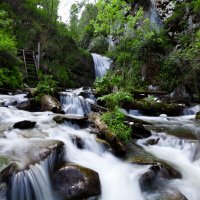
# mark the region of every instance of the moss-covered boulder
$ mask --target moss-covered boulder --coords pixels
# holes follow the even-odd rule
[[[53,180],[53,186],[58,196],[59,197],[66,200],[73,199],[85,199],[90,197],[97,196],[101,194],[101,189],[99,177],[98,173],[90,169],[71,163],[65,163],[59,166],[58,166],[52,178]]]
[[[158,116],[161,114],[166,114],[169,116],[178,116],[182,114],[183,110],[185,107],[181,105],[175,104],[170,104],[162,102],[146,101],[144,100],[136,101],[137,100],[130,102],[123,102],[122,107],[127,110],[131,109],[135,110],[139,110],[143,112],[145,115]]]

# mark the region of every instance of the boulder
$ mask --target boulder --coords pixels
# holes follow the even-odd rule
[[[36,123],[37,122],[27,121],[29,120],[26,120],[18,122],[13,125],[13,128],[24,129],[30,129],[35,127]]]
[[[101,194],[101,189],[99,177],[98,173],[90,169],[71,163],[65,163],[59,166],[58,166],[52,178],[53,182],[53,187],[55,190],[58,196],[62,199],[85,199],[90,197],[97,196]]]
[[[145,145],[154,145],[158,143],[160,139],[161,138],[156,138],[158,139],[150,139],[145,142]]]
[[[170,166],[165,163],[157,163],[153,165],[148,169],[148,171],[141,176],[139,181],[142,191],[146,191],[154,189],[158,187],[160,187],[160,185],[158,185],[160,179],[175,179],[180,178],[182,177],[180,173],[181,172],[179,172]]]
[[[145,129],[143,125],[138,123],[134,124],[131,126],[132,131],[131,136],[133,139],[139,139],[146,138],[151,136],[151,132],[149,130]]]
[[[60,102],[54,97],[50,95],[43,95],[41,98],[41,110],[44,111],[50,111],[56,113],[60,113],[62,112]]]

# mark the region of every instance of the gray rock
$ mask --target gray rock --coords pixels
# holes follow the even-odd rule
[[[91,197],[100,195],[101,191],[101,189],[99,177],[98,173],[92,170],[75,164],[70,163],[66,163],[59,166],[56,171],[53,175],[53,186],[58,196],[62,198],[67,200],[70,199],[75,199],[79,200]]]

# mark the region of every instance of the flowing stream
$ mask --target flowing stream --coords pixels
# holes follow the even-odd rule
[[[0,103],[5,107],[0,107],[0,155],[8,157],[13,162],[15,162],[20,170],[13,175],[9,183],[9,187],[5,193],[2,192],[2,182],[0,185],[0,199],[5,200],[59,200],[55,194],[49,176],[53,171],[56,161],[54,154],[49,155],[45,160],[38,162],[37,160],[41,152],[46,152],[48,146],[54,146],[55,141],[63,141],[65,149],[65,160],[94,170],[99,174],[101,185],[101,196],[97,198],[100,200],[164,200],[161,193],[169,190],[175,190],[180,192],[189,200],[200,200],[200,156],[199,145],[200,123],[194,120],[195,113],[200,110],[199,106],[189,109],[185,114],[192,112],[193,115],[187,115],[176,117],[170,117],[163,115],[156,117],[139,116],[137,111],[128,114],[151,123],[145,127],[151,131],[152,135],[150,138],[137,140],[137,144],[146,152],[168,164],[181,173],[182,178],[178,179],[173,179],[158,183],[158,185],[164,184],[164,190],[162,187],[162,192],[158,190],[143,191],[141,188],[140,179],[142,175],[149,171],[151,164],[144,165],[134,164],[122,159],[117,158],[102,145],[96,141],[96,135],[90,133],[90,128],[81,128],[68,122],[57,124],[53,119],[56,114],[49,112],[31,112],[19,110],[15,107],[16,104],[27,100],[25,95],[0,95]],[[83,116],[91,112],[89,102],[96,102],[93,96],[90,92],[87,96],[83,95],[83,89],[77,90],[67,90],[61,94],[61,102],[66,115],[78,115]],[[36,122],[36,126],[32,129],[27,130],[13,129],[12,127],[14,123],[27,119]],[[83,143],[83,148],[80,150],[71,138],[79,137]],[[146,145],[147,140],[160,138],[158,143],[153,145]],[[97,67],[105,59],[102,56],[102,61],[95,61]],[[103,74],[101,70],[97,69],[97,74]],[[106,67],[111,62],[107,60]],[[98,56],[92,55],[98,59]]]

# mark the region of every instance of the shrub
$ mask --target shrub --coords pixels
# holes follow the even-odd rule
[[[102,115],[102,119],[107,125],[109,130],[113,133],[121,140],[127,143],[131,136],[131,128],[124,124],[125,115],[117,108],[111,112],[107,112]]]
[[[41,75],[40,80],[40,81],[37,86],[36,89],[36,98],[35,96],[36,101],[40,101],[40,100],[42,96],[42,95],[47,94],[51,95],[55,92],[56,86],[57,85],[55,81],[53,80],[51,75]]]
[[[121,105],[122,102],[127,101],[125,102],[130,101],[132,101],[133,98],[130,93],[122,91],[119,91],[115,93],[111,93],[103,96],[99,98],[98,99],[102,101],[105,101],[106,105],[109,109],[113,110],[117,107]]]
[[[22,77],[20,73],[18,68],[16,67],[11,67],[13,68],[8,69],[10,68],[0,68],[0,87],[8,88],[10,89],[14,89],[21,88],[22,84]]]

